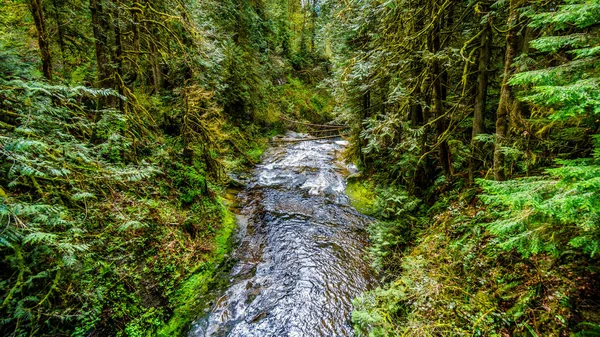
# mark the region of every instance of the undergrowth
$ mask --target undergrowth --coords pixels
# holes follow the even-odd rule
[[[0,81],[0,100],[9,113],[0,126],[0,222],[4,223],[0,236],[0,314],[0,331],[11,336],[47,335],[74,335],[148,336],[160,329],[168,335],[183,334],[194,317],[199,304],[193,289],[200,293],[212,284],[216,269],[229,248],[228,240],[236,222],[217,195],[229,179],[219,170],[212,171],[202,160],[185,161],[180,139],[145,128],[136,115],[127,115],[112,109],[97,111],[92,108],[94,101],[115,94],[108,90],[51,85],[33,80]],[[265,127],[254,126],[244,129],[227,120],[225,126],[213,136],[219,140],[219,148],[195,148],[196,153],[215,158],[227,171],[239,169],[257,162],[266,143]]]
[[[418,199],[408,197],[403,189],[391,187],[366,189],[372,183],[363,181],[361,198],[371,199],[372,190],[376,192],[376,198],[371,203],[370,213],[379,219],[368,228],[371,239],[370,260],[384,279],[384,285],[353,300],[355,310],[352,317],[357,336],[592,336],[596,336],[598,331],[600,298],[597,260],[586,253],[586,249],[560,249],[559,255],[542,252],[522,254],[492,230],[497,216],[486,203],[473,199],[474,191],[466,190],[461,194],[454,192],[448,194],[427,210]]]
[[[205,258],[196,268],[193,272],[178,288],[170,299],[170,304],[175,308],[172,316],[166,325],[162,326],[155,335],[160,336],[180,336],[186,333],[190,323],[206,310],[211,303],[211,294],[223,287],[217,283],[227,283],[228,278],[220,274],[228,272],[226,261],[227,255],[231,249],[231,237],[236,228],[236,220],[234,215],[226,207],[222,207],[222,222],[219,230],[214,239],[215,245],[215,249],[204,257]]]

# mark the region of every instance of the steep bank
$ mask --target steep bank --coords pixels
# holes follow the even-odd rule
[[[411,196],[400,187],[393,188],[388,185],[378,185],[371,180],[356,181],[351,188],[354,203],[361,205],[366,212],[379,219],[368,228],[371,240],[370,261],[380,271],[385,286],[361,295],[354,300],[353,322],[358,336],[595,336],[598,332],[598,304],[600,300],[598,277],[599,270],[595,259],[574,250],[564,252],[560,256],[543,254],[523,255],[515,251],[490,230],[490,224],[498,223],[498,209],[481,201],[477,190],[466,190],[448,195],[431,207],[421,200]]]
[[[372,243],[371,261],[380,270],[385,286],[361,296],[355,301],[354,323],[359,336],[585,336],[598,335],[600,299],[597,280],[600,251],[600,112],[598,108],[600,56],[597,43],[600,36],[600,2],[579,0],[544,2],[525,0],[495,1],[397,0],[383,1],[371,0],[340,1],[325,1],[322,45],[331,52],[333,77],[324,82],[335,94],[335,118],[351,127],[347,157],[361,168],[360,180],[348,192],[358,197],[357,207],[369,210],[378,220],[368,229]]]

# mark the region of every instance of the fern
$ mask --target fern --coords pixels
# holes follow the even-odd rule
[[[524,178],[506,182],[478,181],[487,193],[481,197],[494,208],[498,219],[487,225],[488,229],[502,240],[499,244],[506,249],[515,249],[526,256],[545,252],[557,255],[574,247],[595,258],[600,252],[600,177],[600,165],[594,160],[578,160],[576,161],[560,161],[561,167],[547,170],[548,176]]]
[[[561,254],[570,249],[578,249],[592,257],[597,257],[600,251],[600,164],[598,154],[598,144],[595,145],[595,158],[574,160],[558,160],[559,167],[545,170],[546,176],[524,178],[502,183],[479,180],[486,193],[482,198],[492,206],[498,219],[487,225],[488,229],[500,238],[500,245],[506,249],[515,249],[526,256],[542,253]],[[600,61],[597,47],[600,37],[598,29],[594,28],[600,21],[600,5],[597,1],[581,0],[570,0],[555,11],[531,15],[531,27],[544,29],[548,35],[532,41],[532,46],[543,52],[556,53],[563,49],[574,56],[555,66],[522,72],[511,78],[510,84],[531,88],[523,99],[535,105],[551,109],[550,119],[576,123],[586,116],[600,114],[600,83],[597,78]],[[567,28],[591,29],[584,34]]]
[[[532,103],[553,108],[555,110],[550,117],[554,119],[567,119],[589,113],[600,114],[600,87],[598,79],[598,71],[600,63],[600,50],[598,46],[600,39],[600,33],[598,29],[592,27],[600,23],[600,5],[597,1],[589,0],[570,0],[555,11],[531,15],[531,27],[544,29],[548,35],[539,38],[531,42],[532,46],[542,52],[555,53],[564,50],[572,56],[565,57],[566,61],[556,66],[546,67],[517,74],[510,79],[509,84],[523,86],[531,86],[531,92],[524,95],[524,99]],[[572,27],[589,30],[584,33],[579,31],[573,32],[565,28]]]
[[[161,173],[155,166],[142,160],[138,163],[128,162],[121,156],[132,150],[133,139],[124,132],[130,122],[123,114],[110,110],[103,111],[103,117],[96,122],[88,117],[92,114],[80,101],[115,94],[109,90],[78,87],[54,86],[42,82],[15,80],[4,82],[0,80],[0,96],[12,99],[11,110],[17,114],[17,127],[0,135],[0,180],[9,187],[9,195],[0,200],[0,222],[6,227],[0,233],[0,249],[7,267],[1,274],[0,288],[3,320],[0,327],[4,331],[11,326],[23,326],[35,331],[37,324],[46,324],[38,317],[60,317],[65,320],[73,320],[74,314],[63,314],[61,305],[41,305],[64,289],[60,281],[64,276],[75,277],[80,273],[85,260],[90,258],[90,247],[97,244],[88,237],[87,207],[90,202],[97,200],[96,195],[102,195],[107,187],[122,186],[146,180]],[[143,224],[136,219],[124,220],[123,228],[145,228]],[[82,204],[86,212],[75,212],[64,204]],[[22,197],[22,191],[29,191],[29,197]]]

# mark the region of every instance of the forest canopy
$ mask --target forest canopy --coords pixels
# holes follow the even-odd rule
[[[347,0],[0,0],[0,334],[8,336],[184,336],[191,322],[210,303],[202,294],[218,284],[216,276],[230,248],[235,222],[224,201],[225,189],[236,184],[235,174],[257,164],[270,137],[288,128],[307,131],[289,120],[348,126],[346,160],[357,164],[361,173],[349,180],[348,192],[358,209],[377,219],[370,227],[369,261],[378,272],[382,286],[355,298],[353,320],[356,336],[591,336],[600,334],[598,259],[600,255],[600,0]]]

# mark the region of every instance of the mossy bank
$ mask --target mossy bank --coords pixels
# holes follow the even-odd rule
[[[231,251],[234,241],[232,236],[237,228],[236,216],[226,206],[223,199],[221,199],[222,217],[220,228],[215,238],[216,245],[213,251],[205,255],[205,260],[179,285],[169,301],[174,308],[172,316],[167,323],[157,331],[156,336],[181,336],[185,334],[193,321],[206,312],[214,302],[213,301],[221,289],[228,284],[231,265],[228,255]]]

